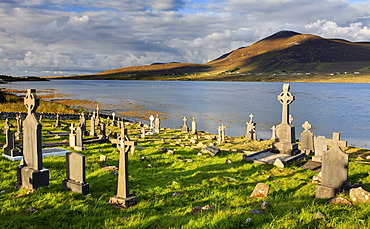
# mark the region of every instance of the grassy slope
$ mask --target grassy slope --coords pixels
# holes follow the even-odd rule
[[[241,163],[241,153],[222,151],[221,156],[211,157],[206,155],[198,156],[199,149],[193,149],[161,143],[154,139],[146,141],[137,138],[138,127],[134,124],[127,126],[132,140],[137,140],[139,146],[134,156],[129,156],[130,192],[136,194],[139,202],[136,206],[122,210],[111,208],[108,204],[109,197],[116,195],[117,183],[117,176],[101,169],[103,164],[110,166],[118,166],[119,152],[109,144],[100,144],[85,145],[87,183],[90,183],[91,196],[84,196],[80,194],[63,191],[60,183],[65,177],[65,157],[52,157],[44,159],[44,167],[50,170],[50,185],[30,194],[24,189],[14,189],[16,178],[16,168],[19,163],[0,158],[0,191],[6,191],[0,194],[0,228],[44,228],[46,224],[48,228],[197,228],[245,228],[249,227],[262,228],[363,228],[370,227],[369,204],[345,205],[327,205],[326,200],[314,199],[316,184],[311,183],[314,172],[291,165],[283,169],[275,168],[271,165]],[[370,190],[370,178],[367,165],[351,162],[349,170],[349,181],[353,183],[363,183],[366,189]],[[229,138],[230,144],[218,145],[223,148],[241,148],[247,150],[265,149],[272,141],[254,142],[245,142],[240,138]],[[271,186],[268,198],[257,199],[249,197],[257,181]],[[255,209],[261,210],[260,205],[262,201],[268,201],[272,206],[264,215],[248,213],[248,211]],[[370,151],[351,148],[346,149],[351,153],[351,159],[370,155]],[[214,209],[196,214],[189,213],[195,206],[213,205]],[[167,130],[159,137],[176,136],[184,139],[184,134],[177,130]],[[50,126],[51,121],[45,120],[42,131],[61,131]],[[175,155],[161,152],[162,146],[176,151]],[[316,219],[315,214],[320,211],[326,215],[327,219]],[[106,155],[108,159],[105,163],[99,161],[100,155]],[[51,137],[44,137],[44,142],[57,140]],[[248,218],[253,218],[250,224],[242,224]],[[63,122],[64,130],[68,130],[69,123]],[[118,132],[118,129],[108,126],[108,130]],[[233,160],[232,164],[225,164],[227,158]],[[199,140],[207,145],[211,140]],[[184,162],[183,159],[193,159],[193,162]],[[173,143],[177,140],[165,140]],[[180,193],[176,198],[173,193]],[[347,194],[339,195],[348,198]],[[2,143],[4,136],[0,134]],[[31,208],[37,210],[32,213]]]

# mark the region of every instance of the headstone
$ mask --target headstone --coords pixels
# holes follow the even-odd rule
[[[18,183],[24,187],[30,189],[36,189],[40,187],[49,185],[49,170],[44,168],[42,164],[42,132],[41,134],[42,126],[36,116],[36,110],[39,105],[39,100],[36,94],[36,89],[28,89],[26,97],[24,99],[24,103],[26,106],[28,111],[27,116],[24,122],[23,156],[24,164],[19,166],[17,170]]]
[[[192,117],[192,132],[190,132],[194,135],[197,134],[197,127],[196,118],[194,117]]]
[[[279,159],[276,159],[273,165],[279,168],[284,168],[285,166],[283,162],[278,158]]]
[[[85,174],[85,156],[82,154],[75,152],[71,152],[66,154],[66,179],[62,181],[62,186],[64,190],[80,193],[87,195],[89,192],[89,185],[85,180],[86,175]]]
[[[290,88],[289,84],[284,84],[283,88],[283,92],[278,96],[278,100],[282,105],[282,122],[276,128],[276,138],[273,144],[272,151],[278,153],[291,155],[295,155],[299,153],[298,146],[295,140],[295,128],[291,123],[290,125],[291,120],[289,118],[289,106],[294,100],[294,96],[289,92],[289,88]]]
[[[187,120],[189,120],[185,117],[184,116],[183,121],[184,122],[182,128],[182,132],[187,133],[189,132],[189,128],[187,124]]]
[[[323,153],[327,151],[328,149],[327,142],[327,138],[326,140],[325,136],[316,136],[318,137],[314,137],[314,151],[315,153],[313,157],[312,156],[312,161],[321,162],[322,162]]]
[[[222,125],[218,127],[218,142],[221,143],[225,143],[225,129],[227,128],[223,123]]]
[[[153,122],[155,119],[153,115],[152,114],[149,118],[150,122],[150,125],[149,129],[150,127],[150,132],[153,132],[151,133],[155,132],[154,129],[154,123]]]
[[[346,189],[347,188],[348,168],[349,156],[342,151],[340,147],[344,147],[348,144],[344,141],[340,141],[340,133],[333,132],[333,139],[328,139],[328,143],[330,143],[331,147],[328,151],[324,152],[322,160],[322,183],[316,186],[316,198],[331,198],[335,196],[335,194]]]
[[[80,119],[79,126],[81,129],[83,136],[87,135],[86,134],[86,120],[84,112],[82,112],[80,116]]]
[[[74,149],[78,151],[82,151],[85,150],[84,144],[83,141],[83,131],[81,127],[79,127],[81,126],[77,127],[76,132],[76,146],[75,144]]]
[[[112,112],[112,121],[111,126],[116,126],[117,125],[116,116],[115,112]]]
[[[246,122],[247,128],[245,138],[245,140],[257,140],[256,125],[257,124],[253,122],[253,117],[254,117],[252,113],[249,117],[250,117],[250,118],[249,122]]]
[[[60,125],[59,114],[56,114],[56,118],[55,127],[60,127]]]
[[[251,195],[249,196],[255,198],[266,197],[268,196],[269,188],[269,186],[263,183],[257,183],[257,184],[254,189]]]
[[[100,124],[100,117],[99,113],[100,109],[99,105],[97,105],[96,110],[95,124],[97,125]]]
[[[106,124],[103,122],[99,124],[99,136],[98,134],[99,139],[106,139],[107,135],[106,137]]]
[[[220,154],[221,152],[219,148],[215,146],[207,146],[206,148],[202,149],[202,152],[205,153],[209,154],[213,156],[221,155]]]
[[[10,129],[10,125],[5,125],[6,141],[5,145],[3,146],[4,154],[13,157],[20,156],[23,154],[16,148],[15,147],[15,137],[11,130]]]
[[[154,130],[156,134],[159,134],[160,132],[160,120],[158,114],[157,114],[155,119],[154,122]]]
[[[90,131],[89,135],[92,136],[96,136],[95,129],[95,115],[92,115],[90,119]]]
[[[120,138],[120,143],[118,147],[120,151],[119,167],[118,180],[117,195],[115,196],[110,197],[109,202],[111,204],[116,207],[119,207],[126,208],[137,204],[137,198],[134,194],[130,194],[129,191],[129,184],[128,163],[128,155],[125,151],[124,138]]]
[[[146,131],[144,127],[143,126],[140,130],[140,134],[141,132],[140,137],[143,139],[147,138],[146,137]]]
[[[312,126],[311,125],[308,121],[304,121],[306,122],[301,126],[305,129],[304,130],[301,134],[301,152],[306,153],[307,155],[311,154],[314,150],[314,136],[312,132],[310,130]]]
[[[76,146],[76,126],[75,128],[74,123],[71,123],[70,129],[71,131],[69,135],[69,145],[72,149],[73,148]]]
[[[22,139],[23,139],[23,122],[21,116],[20,112],[19,114],[18,112],[16,115],[17,128],[17,132],[16,130],[15,136],[17,140]]]

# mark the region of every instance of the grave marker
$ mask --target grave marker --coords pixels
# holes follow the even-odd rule
[[[16,115],[17,128],[17,132],[16,130],[15,136],[17,140],[22,139],[23,139],[23,122],[21,116],[20,112],[19,114],[18,112]]]
[[[154,130],[156,134],[159,134],[160,132],[160,120],[158,114],[157,114],[155,119],[154,122]]]
[[[182,132],[187,133],[189,132],[189,128],[187,124],[187,120],[189,120],[185,117],[184,116],[183,121],[184,122],[182,128]]]
[[[81,126],[79,126],[78,128],[77,126],[75,137],[76,135],[76,146],[75,144],[74,149],[78,151],[82,151],[86,149],[85,148],[83,145],[83,130]]]
[[[93,114],[90,119],[90,131],[89,135],[92,136],[96,136],[95,129],[95,115]]]
[[[302,152],[308,155],[309,154],[311,154],[314,150],[314,136],[312,132],[310,130],[312,126],[311,125],[308,121],[304,121],[306,122],[301,126],[305,129],[304,130],[301,134],[301,152]]]
[[[85,182],[85,176],[86,178],[85,169],[85,156],[82,154],[75,152],[70,152],[66,154],[66,179],[62,181],[62,186],[64,190],[80,193],[87,195],[89,192],[89,184]]]
[[[256,125],[257,124],[253,122],[253,116],[254,118],[253,114],[250,114],[250,118],[249,122],[246,122],[247,128],[245,138],[245,140],[257,140]]]
[[[192,132],[190,132],[194,135],[197,134],[197,127],[196,118],[194,117],[192,117]]]
[[[76,146],[76,126],[75,128],[74,123],[71,123],[70,129],[71,131],[69,135],[69,146],[73,148]]]
[[[222,122],[222,125],[218,127],[218,142],[221,143],[225,143],[225,129],[227,128]]]
[[[22,154],[19,150],[15,148],[15,137],[11,130],[10,129],[10,125],[5,125],[6,141],[5,145],[3,146],[4,154],[12,157],[21,156]]]

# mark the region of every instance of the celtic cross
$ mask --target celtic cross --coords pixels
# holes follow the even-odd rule
[[[283,87],[283,91],[278,97],[278,99],[282,105],[282,123],[284,123],[288,124],[289,122],[289,106],[294,100],[294,96],[289,92],[289,88],[290,88],[289,84],[284,84]]]
[[[27,89],[27,93],[25,98],[24,99],[24,103],[28,111],[28,114],[32,114],[31,113],[36,111],[36,110],[39,105],[39,100],[36,94],[36,89]]]

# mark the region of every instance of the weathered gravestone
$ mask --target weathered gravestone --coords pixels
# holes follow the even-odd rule
[[[327,142],[327,138],[326,140],[325,136],[317,136],[319,137],[314,137],[314,149],[315,153],[313,157],[312,156],[312,161],[318,162],[322,162],[323,153],[327,151],[328,149]]]
[[[98,104],[96,108],[96,112],[95,115],[96,113],[95,121],[96,123],[95,122],[96,125],[100,124],[100,115],[99,114],[100,108]]]
[[[247,128],[245,138],[245,140],[257,140],[256,125],[257,124],[253,122],[253,117],[254,117],[252,113],[249,117],[250,117],[250,118],[249,122],[246,122]]]
[[[289,91],[290,87],[289,84],[283,84],[283,92],[278,96],[278,100],[282,105],[282,121],[276,128],[276,138],[273,144],[272,151],[278,153],[291,155],[295,155],[299,153],[298,146],[295,140],[295,127],[291,124],[291,120],[289,117],[289,105],[294,101],[294,97]]]
[[[159,134],[160,132],[160,120],[158,114],[157,114],[155,119],[154,122],[154,130],[156,134]]]
[[[223,123],[222,125],[218,127],[218,142],[221,143],[225,143],[225,129],[227,128]]]
[[[85,136],[86,134],[86,120],[84,112],[82,112],[80,116],[80,119],[79,126],[81,129],[82,135]]]
[[[126,151],[123,138],[121,138],[120,141],[118,148],[119,148],[120,152],[119,167],[118,180],[117,195],[115,196],[110,197],[109,202],[111,204],[116,207],[119,207],[126,208],[137,204],[137,198],[134,194],[130,194],[129,191],[129,184],[128,163],[128,154],[124,151]]]
[[[309,154],[311,154],[314,150],[314,137],[313,133],[309,130],[312,126],[311,125],[308,121],[304,121],[306,122],[301,126],[305,129],[304,130],[301,134],[301,152],[302,152],[308,155]]]
[[[16,130],[15,136],[17,140],[22,139],[23,139],[23,122],[21,116],[21,115],[19,112],[16,116],[17,128],[17,132]]]
[[[99,124],[99,136],[98,134],[99,139],[105,139],[107,138],[106,133],[106,124],[102,122],[102,123]]]
[[[24,122],[23,156],[24,164],[19,166],[17,169],[17,182],[24,187],[30,189],[36,189],[40,187],[49,185],[49,170],[44,168],[42,164],[42,126],[39,122],[36,116],[36,110],[39,105],[39,100],[36,94],[36,89],[28,89],[26,97],[24,99],[24,104],[26,105],[28,112],[27,116]]]
[[[344,147],[348,144],[344,141],[340,141],[340,133],[334,132],[332,140],[326,139],[331,147],[329,150],[323,153],[322,164],[322,183],[316,186],[316,198],[331,198],[335,196],[335,194],[346,189],[347,188],[348,168],[348,162],[349,158],[348,154],[343,152],[340,147]]]
[[[194,117],[192,117],[192,129],[191,133],[194,135],[197,134],[197,127],[196,118]]]
[[[62,186],[64,190],[80,193],[87,195],[89,192],[89,185],[85,180],[86,175],[85,172],[85,156],[82,154],[75,152],[70,152],[66,154],[66,179],[62,181]]]
[[[69,145],[72,149],[73,148],[76,146],[76,126],[75,128],[74,123],[72,123],[70,127],[71,133],[70,131],[69,138]]]
[[[115,112],[112,112],[112,121],[111,126],[116,126],[117,125],[116,116]]]
[[[184,116],[183,121],[184,122],[182,128],[182,132],[187,133],[189,132],[189,128],[187,124],[187,120],[189,120],[185,117]]]
[[[150,125],[149,129],[150,127],[150,132],[152,133],[156,132],[154,130],[154,121],[155,119],[153,115],[152,114],[149,118],[150,122]]]
[[[89,135],[92,136],[96,136],[95,129],[95,115],[93,114],[90,119],[90,131]]]
[[[81,151],[85,150],[85,149],[83,141],[83,130],[81,126],[79,126],[78,128],[77,126],[76,133],[76,145],[74,146],[74,150]]]
[[[19,156],[23,155],[22,154],[16,147],[15,149],[15,137],[11,130],[10,129],[10,125],[7,123],[6,122],[5,128],[6,138],[6,142],[4,146],[3,145],[4,154],[12,157]]]
[[[276,140],[276,126],[272,126],[271,131],[272,129],[272,135],[271,140]]]
[[[60,118],[59,114],[56,114],[56,118],[55,127],[60,127],[60,122],[59,118]]]

